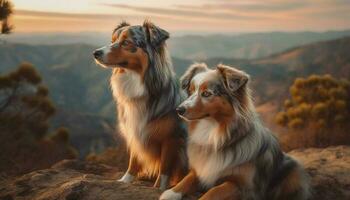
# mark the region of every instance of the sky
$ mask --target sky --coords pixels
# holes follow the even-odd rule
[[[140,24],[145,19],[149,19],[163,28],[172,32],[221,33],[263,32],[274,31],[321,31],[350,29],[350,0],[157,0],[53,0],[12,0],[15,10],[14,15],[11,20],[15,26],[15,32],[80,32],[89,31],[106,32],[110,31],[119,23],[124,20],[132,24]]]

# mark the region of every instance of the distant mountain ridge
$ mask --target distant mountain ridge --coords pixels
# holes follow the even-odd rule
[[[67,107],[75,112],[96,113],[106,116],[110,116],[114,114],[114,107],[109,89],[109,78],[110,70],[102,69],[95,64],[90,53],[97,47],[84,44],[52,45],[30,45],[6,43],[0,45],[0,72],[8,71],[18,66],[21,62],[26,61],[33,63],[44,76],[44,80],[48,85],[57,105]],[[258,103],[268,100],[275,97],[274,92],[282,85],[289,85],[294,78],[300,76],[305,76],[315,73],[328,73],[338,77],[350,78],[350,72],[350,36],[333,40],[314,43],[292,48],[276,54],[259,59],[247,59],[213,58],[198,61],[204,61],[213,66],[220,63],[237,66],[251,74],[253,78],[253,87],[258,91],[265,91],[262,93],[258,93]],[[179,77],[193,61],[179,58],[173,58],[174,68]],[[267,91],[264,86],[272,87],[276,89]]]
[[[245,33],[233,35],[216,34],[214,35],[194,35],[174,36],[169,38],[168,45],[173,56],[183,59],[197,60],[202,59],[207,59],[219,57],[227,58],[248,59],[262,58],[272,54],[280,52],[290,48],[310,43],[335,39],[350,35],[350,30],[345,30],[341,31],[313,32],[277,32],[255,33]],[[33,34],[29,33],[21,33],[3,37],[6,41],[22,43],[34,45],[40,45],[44,44],[49,45],[81,43],[89,44],[95,46],[102,46],[110,42],[110,33],[103,33],[83,32],[81,33],[37,33]]]
[[[350,78],[350,37],[345,37],[333,40],[314,43],[293,48],[264,58],[248,60],[224,59],[215,58],[206,60],[210,65],[214,65],[219,62],[230,65],[235,65],[252,75],[252,86],[256,93],[256,98],[258,103],[263,103],[272,100],[281,100],[285,98],[289,91],[288,89],[296,77],[304,77],[313,74],[330,74],[339,78]]]
[[[24,61],[32,63],[42,75],[44,81],[48,86],[52,98],[59,109],[59,114],[53,121],[56,126],[62,125],[70,128],[72,132],[73,143],[80,146],[79,140],[87,137],[83,134],[90,134],[89,142],[97,148],[102,143],[108,145],[108,141],[112,139],[112,125],[107,126],[106,124],[112,124],[115,117],[115,107],[109,88],[109,78],[111,70],[101,68],[95,64],[92,58],[92,52],[96,47],[91,45],[83,44],[53,45],[33,45],[6,43],[0,45],[0,73],[11,71]],[[328,73],[338,78],[350,78],[350,36],[338,39],[310,44],[294,48],[259,59],[246,59],[214,58],[203,60],[210,66],[214,66],[220,63],[237,67],[246,71],[252,76],[251,86],[256,105],[260,105],[269,102],[281,103],[288,93],[288,89],[295,77],[306,76],[316,73],[321,74]],[[178,58],[173,58],[174,68],[178,76],[182,75],[187,68],[194,61]],[[92,147],[82,147],[81,151],[85,153]]]
[[[25,61],[33,64],[43,77],[43,81],[49,88],[50,94],[58,111],[55,115],[52,121],[53,128],[63,126],[69,128],[71,141],[75,148],[78,149],[80,156],[84,157],[91,151],[99,151],[112,144],[113,144],[114,124],[113,116],[115,110],[109,90],[108,83],[109,71],[96,66],[92,58],[92,51],[96,48],[90,45],[82,44],[54,45],[37,45],[15,44],[8,43],[0,45],[0,74],[14,70],[21,63]]]

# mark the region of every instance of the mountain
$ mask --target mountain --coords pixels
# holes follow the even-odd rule
[[[52,120],[52,128],[55,129],[63,125],[69,130],[70,136],[70,141],[73,146],[78,149],[80,158],[83,158],[91,152],[98,153],[102,152],[105,149],[110,146],[115,146],[117,137],[114,127],[114,120],[109,119],[100,115],[97,115],[93,113],[81,113],[69,111],[63,109],[59,109],[55,115]]]
[[[192,36],[176,37],[169,41],[169,45],[172,55],[180,58],[193,59],[208,59],[218,57],[244,59],[252,59],[264,57],[290,48],[315,42],[334,39],[350,35],[350,30],[346,31],[334,31],[320,33],[316,32],[297,32],[293,33],[283,32],[255,33],[250,33],[231,36],[225,35]]]
[[[33,64],[44,78],[43,79],[44,83],[49,87],[51,93],[51,97],[55,100],[55,104],[59,107],[63,107],[74,112],[93,113],[104,115],[104,112],[110,112],[108,115],[114,112],[113,105],[109,105],[111,97],[109,90],[109,78],[110,71],[97,66],[94,62],[92,56],[92,51],[97,48],[90,45],[82,44],[56,45],[35,45],[13,44],[7,43],[0,46],[0,72],[6,72],[15,68],[21,63],[25,61]]]
[[[310,43],[335,39],[350,35],[350,30],[342,31],[312,32],[278,32],[256,33],[246,33],[231,35],[218,34],[214,35],[193,35],[173,36],[169,39],[168,44],[172,54],[175,57],[192,60],[207,59],[218,57],[228,58],[251,59],[260,58],[283,51],[290,48]],[[110,33],[102,33],[85,32],[81,33],[16,33],[8,36],[4,36],[4,40],[11,42],[15,42],[36,45],[40,45],[44,44],[49,45],[83,43],[95,46],[102,46],[106,44],[110,41]]]
[[[83,44],[57,45],[34,45],[14,44],[7,43],[0,45],[0,74],[14,70],[22,62],[29,62],[33,64],[40,73],[43,78],[43,82],[49,87],[50,95],[58,111],[52,120],[52,127],[55,128],[62,126],[69,128],[70,136],[72,144],[79,152],[80,156],[84,156],[91,151],[100,151],[106,147],[113,144],[114,124],[114,115],[115,111],[114,104],[111,100],[108,83],[109,71],[96,66],[91,55],[95,47]]]
[[[20,63],[25,62],[32,63],[39,72],[43,78],[43,83],[47,85],[50,92],[50,96],[53,100],[58,110],[52,121],[53,128],[64,126],[69,128],[72,145],[77,148],[81,156],[85,156],[90,152],[98,152],[102,150],[107,146],[114,144],[114,139],[115,133],[114,129],[115,119],[115,104],[112,98],[109,86],[109,78],[111,71],[97,66],[93,60],[92,53],[96,47],[90,45],[84,44],[50,45],[34,45],[7,43],[0,44],[0,74],[9,72],[17,68]],[[189,61],[178,59],[174,59],[180,66],[175,67],[183,72],[189,64]]]
[[[109,88],[109,81],[110,71],[97,66],[93,61],[91,53],[96,47],[91,45],[83,44],[51,45],[32,45],[8,43],[2,43],[0,47],[0,73],[11,71],[24,61],[32,63],[43,76],[44,83],[48,85],[51,96],[58,108],[58,113],[53,120],[54,127],[65,126],[71,129],[71,137],[73,143],[83,155],[93,149],[110,145],[113,138],[113,129],[115,117],[115,106]],[[338,39],[310,44],[294,48],[260,59],[244,59],[214,58],[203,60],[210,66],[214,66],[219,63],[235,66],[248,72],[252,77],[251,85],[257,106],[269,103],[278,106],[288,94],[288,88],[296,77],[305,76],[316,73],[320,74],[328,73],[340,78],[350,78],[350,36]],[[178,75],[183,74],[192,61],[173,57],[174,69]],[[262,110],[276,110],[270,108]]]
[[[328,73],[340,77],[338,76],[350,77],[350,57],[349,53],[350,47],[350,37],[346,37],[338,39],[324,42],[320,42],[302,46],[298,47],[261,59],[252,62],[252,64],[259,65],[263,67],[271,66],[275,67],[284,68],[290,73],[295,73],[298,75],[306,75],[312,73]]]
[[[289,91],[288,89],[296,77],[305,77],[312,74],[330,74],[339,78],[350,78],[350,50],[350,37],[345,37],[339,39],[314,43],[290,49],[283,52],[259,59],[247,60],[225,59],[216,58],[205,60],[210,65],[214,65],[220,62],[229,65],[235,65],[251,74],[252,78],[252,86],[258,105],[273,100],[279,102],[287,96]]]

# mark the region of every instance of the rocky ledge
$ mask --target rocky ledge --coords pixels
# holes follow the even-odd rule
[[[122,172],[117,172],[115,168],[99,164],[95,164],[74,160],[64,160],[47,169],[32,172],[19,177],[0,181],[0,200],[24,199],[49,200],[57,199],[74,200],[82,199],[91,200],[101,199],[122,200],[153,200],[158,199],[161,192],[158,189],[152,188],[150,183],[139,181],[132,184],[125,184],[117,182],[116,179],[121,176]],[[318,200],[341,199],[350,199],[350,146],[338,146],[323,149],[313,148],[293,151],[288,153],[304,164],[311,177],[311,182],[313,189],[313,199]]]

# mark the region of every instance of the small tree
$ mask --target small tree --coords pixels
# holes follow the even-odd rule
[[[55,108],[52,102],[48,96],[48,89],[43,85],[41,85],[41,77],[32,65],[24,62],[16,71],[0,77],[0,118],[3,122],[0,126],[1,129],[16,130],[17,134],[26,134],[26,132],[34,133],[36,138],[40,139],[47,131],[49,126],[48,124],[48,120],[55,112]]]
[[[13,13],[13,6],[11,2],[7,0],[0,0],[0,14],[1,30],[1,34],[9,34],[13,28],[13,26],[9,24],[9,18]]]
[[[346,135],[346,131],[349,127],[350,111],[350,85],[349,81],[344,79],[338,80],[329,75],[312,75],[307,78],[297,78],[294,83],[290,88],[290,93],[291,97],[284,102],[284,110],[280,112],[276,115],[276,122],[280,125],[286,127],[291,130],[289,134],[297,135],[302,138],[294,138],[294,140],[304,143],[305,146],[326,146],[339,143],[350,143],[349,139],[349,135]]]
[[[54,114],[56,109],[49,96],[49,91],[47,87],[42,84],[42,79],[40,75],[30,63],[23,63],[17,70],[0,76],[0,172],[4,171],[12,175],[24,173],[32,170],[47,167],[56,162],[62,159],[69,158],[74,158],[76,154],[75,150],[69,145],[69,131],[65,128],[60,128],[50,135],[49,132],[49,120]]]

